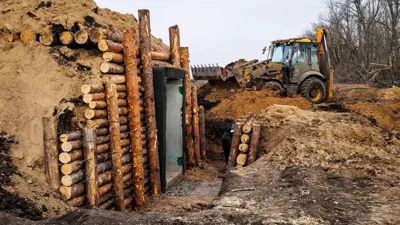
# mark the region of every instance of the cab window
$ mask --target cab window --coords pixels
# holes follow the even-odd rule
[[[310,44],[300,43],[296,43],[294,47],[294,51],[292,59],[292,64],[304,64],[308,63],[308,45]]]

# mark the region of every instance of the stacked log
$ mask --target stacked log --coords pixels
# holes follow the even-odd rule
[[[194,149],[195,161],[197,166],[202,166],[201,158],[200,141],[199,119],[198,109],[197,98],[197,89],[196,85],[192,85],[191,89],[192,105],[192,116],[193,122],[192,120],[193,126],[193,131]]]
[[[261,126],[258,124],[253,124],[241,122],[237,122],[235,126],[231,147],[231,151],[229,156],[228,167],[230,168],[234,166],[241,167],[253,164],[256,158],[256,153],[260,135]]]
[[[201,156],[203,160],[206,160],[206,148],[207,144],[206,143],[205,133],[206,133],[204,108],[205,107],[201,106],[199,108],[199,122],[200,140],[200,144]]]

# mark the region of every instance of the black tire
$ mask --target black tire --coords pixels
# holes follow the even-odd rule
[[[321,79],[314,77],[308,77],[310,78],[306,78],[306,80],[301,83],[300,87],[300,91],[301,95],[309,101],[314,104],[318,104],[324,102],[326,98],[326,88],[324,83]]]

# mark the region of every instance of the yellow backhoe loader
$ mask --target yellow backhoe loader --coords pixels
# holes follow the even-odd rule
[[[288,94],[298,93],[311,102],[316,104],[321,103],[332,97],[333,75],[333,71],[331,67],[327,45],[327,40],[326,38],[328,31],[319,27],[316,31],[316,39],[297,38],[273,41],[269,48],[267,60],[262,61],[254,60],[247,62],[244,59],[228,65],[224,68],[212,65],[206,66],[195,66],[191,68],[193,76],[195,80],[208,80],[212,86],[217,83],[235,83],[238,87],[242,89],[255,87],[258,91],[264,88],[269,88],[282,90]]]

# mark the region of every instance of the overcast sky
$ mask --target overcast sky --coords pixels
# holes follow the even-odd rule
[[[189,46],[191,64],[205,64],[218,63],[221,67],[240,58],[250,59],[264,59],[265,55],[262,55],[262,48],[275,39],[284,39],[299,36],[312,22],[316,22],[319,14],[323,12],[322,0],[250,0],[246,1],[230,0],[138,0],[132,1],[122,0],[95,0],[98,6],[123,13],[131,13],[137,17],[137,9],[150,9],[152,35],[163,39],[164,43],[169,44],[168,33],[168,28],[173,25],[178,24],[181,36],[181,46]]]

